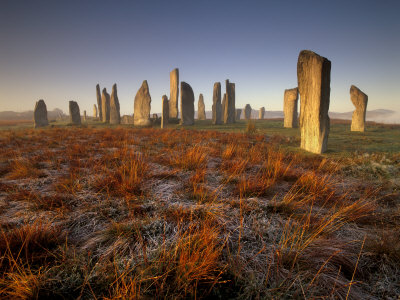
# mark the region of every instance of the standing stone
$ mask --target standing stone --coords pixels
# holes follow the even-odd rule
[[[86,110],[84,110],[83,119],[85,123],[87,120]]]
[[[245,108],[244,109],[244,114],[245,120],[250,120],[251,118],[252,109],[250,105],[251,104],[246,104]]]
[[[216,125],[222,124],[222,118],[221,114],[222,110],[221,101],[221,86],[220,82],[216,82],[215,84],[214,82],[213,92],[213,96],[212,115],[212,122],[215,126]]]
[[[181,104],[180,102],[181,119],[180,124],[183,125],[194,125],[194,94],[192,89],[190,85],[185,82],[181,82]]]
[[[34,112],[34,128],[42,127],[50,125],[49,124],[47,114],[47,108],[45,103],[44,100],[40,99],[42,100],[37,101],[35,105]]]
[[[127,115],[123,115],[121,118],[121,124],[134,124],[134,121],[133,116]]]
[[[241,116],[242,109],[236,109],[236,115],[235,120],[240,120]]]
[[[201,94],[199,95],[198,106],[198,120],[206,120],[205,106],[204,101],[203,94]]]
[[[74,101],[69,101],[69,107],[70,123],[77,125],[80,125],[81,123],[80,111],[78,103]]]
[[[109,123],[110,119],[110,96],[107,92],[106,88],[105,87],[102,91],[102,99],[101,103],[102,111],[102,122],[107,123]]]
[[[327,59],[309,50],[304,50],[299,53],[297,67],[298,87],[300,95],[300,120],[301,142],[301,148],[314,153],[322,153],[326,151],[328,138],[330,129],[330,120],[328,115],[330,99],[330,80],[331,62]]]
[[[225,111],[226,105],[226,93],[224,93],[221,106],[222,110],[221,114],[222,122],[224,122],[225,118],[225,113],[226,109]]]
[[[235,107],[235,85],[234,83],[230,83],[229,80],[226,80],[226,99],[224,113],[224,123],[227,124],[234,123],[235,121],[236,110]]]
[[[286,89],[284,93],[284,127],[287,128],[297,128],[298,126],[298,88],[295,88],[291,89]]]
[[[179,70],[180,69],[176,68],[170,72],[170,90],[169,111],[169,117],[172,118],[178,118],[178,107],[179,87]]]
[[[100,91],[100,87],[98,83],[96,86],[97,105],[98,109],[98,116],[100,121],[103,121],[102,104],[102,97]]]
[[[151,98],[148,85],[147,80],[144,80],[134,99],[134,124],[137,126],[147,126],[151,125],[150,115],[151,105]]]
[[[93,117],[96,118],[98,117],[98,112],[96,104],[94,104],[93,109]]]
[[[168,124],[169,118],[169,101],[167,96],[165,95],[163,95],[162,98],[162,109],[161,124],[161,128],[165,128]]]
[[[264,119],[265,109],[265,107],[261,107],[259,111],[259,119],[262,119],[260,120]]]
[[[356,108],[352,116],[351,131],[357,131],[364,132],[365,130],[365,123],[367,106],[368,100],[368,96],[355,86],[353,84],[350,89],[350,92],[351,100],[355,107]]]
[[[110,124],[120,124],[120,106],[117,94],[117,87],[115,83],[112,88],[112,91],[110,101]]]

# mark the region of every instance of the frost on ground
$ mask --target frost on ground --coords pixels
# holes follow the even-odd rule
[[[340,159],[292,152],[281,146],[294,141],[257,135],[187,130],[69,128],[65,129],[2,131],[0,135],[1,151],[0,172],[0,269],[0,297],[33,298],[37,297],[94,298],[286,298],[395,299],[400,292],[400,245],[399,156],[386,154],[355,154],[349,158]]]

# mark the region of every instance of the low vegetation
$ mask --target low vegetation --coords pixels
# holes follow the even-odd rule
[[[257,121],[248,123],[240,122],[236,131],[201,130],[203,125],[196,125],[198,130],[180,129],[174,125],[167,129],[115,127],[109,128],[86,126],[82,128],[58,127],[43,129],[2,130],[0,134],[0,299],[64,298],[69,299],[132,299],[139,298],[280,299],[396,299],[400,293],[400,151],[392,151],[389,145],[381,151],[372,143],[353,152],[349,147],[339,150],[341,141],[335,132],[346,124],[337,124],[332,127],[331,151],[325,155],[314,155],[297,150],[298,134],[282,133],[274,121]],[[389,127],[374,125],[380,136],[391,138]],[[395,136],[400,134],[400,129],[395,126],[392,130]],[[367,139],[366,135],[356,134],[359,140]]]

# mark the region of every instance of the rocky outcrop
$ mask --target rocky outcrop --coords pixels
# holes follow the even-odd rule
[[[45,103],[44,100],[40,99],[42,100],[37,101],[35,105],[34,112],[34,128],[44,127],[49,125],[47,113],[47,108]]]
[[[284,93],[284,109],[283,107],[284,115],[284,127],[287,128],[297,128],[298,126],[298,88],[294,88],[292,89],[286,89]]]
[[[198,120],[206,120],[205,106],[204,101],[203,94],[201,94],[199,95],[198,106]]]
[[[69,101],[69,109],[70,123],[77,125],[80,125],[81,123],[80,111],[78,103],[74,101]]]
[[[265,109],[265,107],[261,107],[259,111],[259,119],[262,119],[260,120],[264,119]]]
[[[330,120],[328,115],[330,100],[330,80],[331,62],[327,59],[309,50],[304,50],[299,53],[297,67],[298,87],[300,95],[300,120],[301,142],[301,148],[314,153],[322,153],[326,151],[330,127]]]
[[[223,123],[225,119],[226,105],[226,93],[224,93],[222,100],[221,106],[222,110],[221,115],[222,121]]]
[[[150,115],[151,105],[151,98],[148,85],[147,80],[144,80],[134,99],[134,124],[138,126],[147,126],[151,125]]]
[[[100,121],[103,121],[102,104],[102,97],[100,91],[100,87],[98,83],[96,86],[97,108],[98,108],[98,116]]]
[[[352,116],[351,131],[357,131],[364,132],[365,130],[365,123],[367,107],[368,100],[368,96],[355,86],[353,84],[350,89],[350,92],[351,100],[356,109],[355,110]]]
[[[224,114],[224,123],[227,124],[234,123],[235,121],[236,110],[235,107],[235,85],[234,83],[230,83],[229,80],[226,80],[226,100]]]
[[[169,117],[172,118],[178,118],[178,108],[179,88],[179,70],[180,69],[176,68],[170,72],[170,89],[169,110]]]
[[[251,104],[246,104],[245,108],[244,109],[244,114],[245,120],[249,120],[251,119],[251,115],[252,109],[250,105]]]
[[[240,120],[241,116],[242,109],[236,109],[236,114],[235,121],[236,121]]]
[[[194,94],[192,89],[190,85],[185,82],[181,82],[181,108],[180,106],[181,114],[181,119],[180,124],[183,125],[194,125]]]
[[[102,99],[101,103],[102,113],[102,122],[107,123],[109,123],[110,119],[110,96],[107,92],[106,88],[105,87],[102,91]]]
[[[161,128],[165,128],[168,124],[169,120],[169,101],[167,96],[165,95],[163,95],[162,98],[162,107],[161,124]]]
[[[212,115],[212,124],[217,125],[222,124],[222,119],[221,112],[222,114],[221,95],[221,86],[220,82],[216,82],[215,84],[214,82],[213,92],[213,96]]]
[[[110,124],[120,124],[120,107],[119,100],[117,94],[117,87],[115,83],[112,88],[112,91],[110,101]]]

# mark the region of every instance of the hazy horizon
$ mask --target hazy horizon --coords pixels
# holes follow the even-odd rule
[[[229,79],[236,84],[236,105],[239,109],[249,102],[253,108],[265,107],[269,111],[282,110],[284,89],[297,87],[297,58],[301,50],[310,49],[332,61],[330,111],[345,112],[354,110],[349,94],[350,85],[354,84],[369,96],[368,110],[385,109],[400,111],[400,104],[397,86],[400,79],[400,21],[396,14],[400,8],[400,1],[301,1],[286,1],[282,3],[219,1],[203,1],[196,3],[180,1],[165,2],[149,1],[70,1],[66,2],[42,1],[7,1],[3,1],[0,16],[0,66],[0,111],[21,111],[32,110],[37,100],[44,99],[49,110],[58,108],[68,113],[68,100],[75,100],[90,116],[96,100],[95,87],[97,83],[111,92],[112,84],[117,83],[122,114],[133,114],[133,99],[143,80],[148,80],[152,101],[152,113],[161,112],[161,98],[164,93],[169,97],[169,71],[178,66],[180,80],[190,84],[195,94],[196,108],[199,94],[203,93],[207,111],[211,109],[213,83],[219,81],[224,93],[224,80]]]

